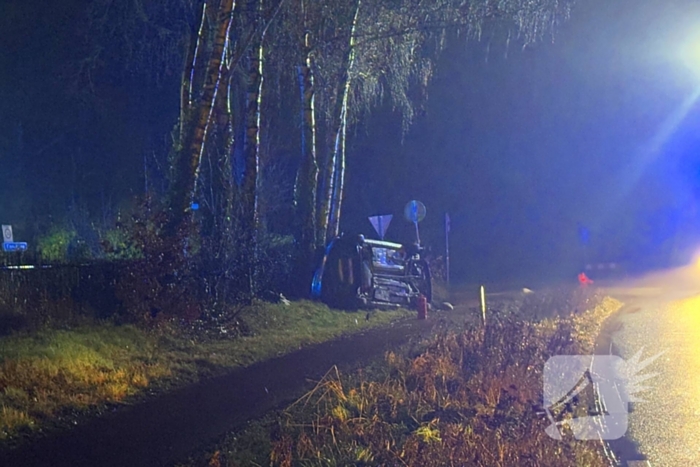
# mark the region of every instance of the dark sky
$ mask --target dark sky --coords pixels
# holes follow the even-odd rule
[[[485,36],[479,44],[454,40],[441,59],[429,91],[428,106],[402,141],[399,117],[382,108],[357,129],[350,146],[347,202],[343,227],[348,231],[371,231],[366,215],[391,213],[396,216],[388,236],[401,239],[410,237],[412,227],[400,218],[404,204],[415,197],[428,205],[428,216],[422,226],[425,239],[437,250],[443,249],[442,215],[451,212],[453,229],[453,263],[464,278],[504,275],[505,270],[538,273],[576,268],[582,254],[577,231],[579,224],[591,229],[590,256],[607,261],[666,255],[676,246],[692,243],[700,184],[700,104],[690,106],[686,116],[676,116],[700,85],[700,77],[685,66],[678,53],[700,27],[700,2],[687,0],[581,0],[570,21],[561,26],[554,37],[524,49],[513,41],[508,50],[502,40]],[[78,38],[84,27],[80,14],[86,4],[77,0],[0,0],[0,219],[21,226],[48,213],[59,219],[74,199],[98,218],[143,190],[143,155],[148,155],[149,171],[158,172],[152,154],[164,155],[177,109],[177,76],[165,76],[157,87],[139,88],[139,75],[107,73],[97,76],[94,91],[78,75],[82,46]],[[44,222],[32,228],[45,230],[50,223]]]
[[[580,257],[577,223],[591,230],[590,256],[607,262],[665,255],[691,231],[693,206],[698,192],[697,165],[700,160],[700,102],[681,121],[672,118],[700,85],[700,74],[694,75],[679,58],[678,50],[700,26],[699,2],[631,0],[582,1],[555,38],[522,50],[495,40],[467,46],[455,42],[441,62],[431,90],[427,114],[417,120],[402,146],[398,124],[380,135],[376,130],[387,117],[379,114],[363,142],[356,147],[359,157],[381,161],[382,173],[371,173],[371,183],[386,183],[387,191],[381,211],[398,213],[406,200],[415,197],[427,203],[429,214],[424,225],[435,245],[442,247],[441,226],[443,211],[452,213],[454,263],[466,274],[477,269],[498,275],[506,268],[536,272],[570,266]],[[377,195],[359,182],[372,170],[368,163],[354,165],[351,200],[364,199],[356,211],[369,210]],[[411,231],[401,218],[394,233]],[[390,183],[391,173],[411,175]],[[402,194],[391,197],[394,188]]]

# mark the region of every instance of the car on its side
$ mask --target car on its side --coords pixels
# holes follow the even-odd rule
[[[330,242],[315,273],[312,285],[312,295],[331,306],[344,309],[400,307],[414,307],[420,294],[425,296],[429,304],[432,298],[432,282],[429,264],[421,257],[422,248],[415,244],[403,244],[379,240],[366,239],[363,235],[353,236],[342,235]]]

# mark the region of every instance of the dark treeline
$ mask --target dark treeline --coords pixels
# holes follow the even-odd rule
[[[405,132],[427,97],[426,90],[440,54],[449,40],[478,40],[484,33],[523,45],[553,33],[558,23],[568,17],[573,0],[437,0],[362,0],[321,2],[308,0],[185,0],[161,2],[97,0],[86,6],[75,3],[64,9],[62,18],[75,29],[46,20],[38,26],[56,35],[55,44],[45,44],[62,66],[50,78],[52,85],[66,92],[62,100],[50,95],[45,120],[55,111],[71,123],[42,126],[34,119],[31,124],[45,140],[44,147],[25,147],[28,115],[14,110],[13,135],[0,142],[15,163],[16,180],[30,177],[29,155],[51,150],[72,157],[62,192],[70,207],[66,213],[56,195],[51,201],[57,207],[23,216],[26,235],[36,235],[40,252],[47,259],[65,260],[101,257],[109,260],[130,259],[120,278],[121,296],[144,317],[165,312],[194,315],[230,302],[282,290],[304,296],[319,250],[341,232],[349,137],[376,107],[389,104]],[[134,129],[134,139],[113,147],[135,147],[139,157],[91,153],[97,140],[114,138],[123,122],[109,119],[122,96]],[[38,194],[21,196],[35,189],[17,186],[17,205],[29,210],[42,204]],[[92,182],[100,166],[112,167],[122,186],[110,181]],[[28,7],[11,2],[6,22],[22,17]],[[99,120],[102,131],[89,135],[85,128]],[[30,77],[26,86],[40,86],[40,80]],[[19,97],[5,105],[21,106]]]

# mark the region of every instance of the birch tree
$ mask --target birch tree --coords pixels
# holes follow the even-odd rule
[[[298,226],[293,228],[302,258],[309,258],[341,231],[346,171],[353,158],[348,153],[348,134],[378,105],[388,101],[402,116],[404,132],[410,127],[417,105],[421,105],[438,58],[448,39],[477,40],[496,27],[506,30],[503,40],[526,45],[551,33],[568,14],[574,0],[335,0],[324,2],[309,0],[275,0],[272,5],[255,0],[236,5],[235,0],[185,0],[164,4],[134,0],[95,0],[94,36],[121,34],[130,37],[125,48],[125,68],[139,66],[158,77],[176,62],[180,77],[180,116],[174,143],[171,186],[168,204],[173,231],[193,224],[191,206],[204,182],[208,182],[212,221],[220,229],[220,248],[228,250],[241,247],[253,265],[257,238],[261,228],[259,195],[262,166],[260,154],[261,132],[266,131],[263,104],[274,101],[298,103],[300,142],[295,192]],[[282,88],[271,89],[264,73],[275,80],[288,79],[297,90],[294,96],[286,95]],[[234,147],[242,148],[242,182],[232,179]],[[202,179],[202,162],[207,156],[212,168]],[[283,12],[268,37],[267,32],[278,11]],[[234,136],[242,126],[242,141],[236,144]],[[234,232],[233,218],[241,220]],[[252,281],[255,268],[247,269]],[[98,63],[94,55],[88,61]],[[235,237],[235,245],[226,242]]]
[[[210,54],[205,71],[204,80],[201,86],[201,97],[197,100],[188,102],[188,107],[184,112],[184,119],[180,124],[186,129],[182,132],[183,138],[179,145],[177,157],[176,183],[173,190],[173,198],[171,207],[174,225],[186,221],[187,214],[192,212],[191,206],[195,198],[200,171],[203,152],[211,125],[212,115],[224,69],[224,60],[229,44],[229,35],[235,4],[234,0],[220,0],[216,14],[216,22],[213,29],[214,35]],[[190,74],[191,78],[198,59],[203,50],[198,33]],[[206,15],[206,3],[202,10],[202,16]],[[191,80],[186,84],[190,89],[192,85]]]
[[[314,250],[317,244],[316,209],[317,188],[319,172],[316,146],[317,142],[314,73],[315,69],[314,58],[314,39],[316,35],[311,26],[313,19],[317,18],[316,11],[312,6],[313,0],[300,0],[300,5],[303,30],[299,36],[300,48],[302,52],[300,63],[297,67],[297,76],[301,101],[300,106],[301,136],[301,160],[296,180],[295,194],[299,226],[298,230],[301,260],[303,265],[314,257]],[[306,268],[302,266],[302,275]]]
[[[342,43],[347,40],[346,54],[333,54],[340,70],[337,74],[338,95],[331,99],[334,103],[334,110],[331,115],[334,141],[321,176],[322,195],[319,200],[317,239],[323,244],[339,234],[343,200],[346,165],[346,138],[348,126],[369,112],[387,97],[402,116],[404,132],[408,130],[414,115],[414,109],[426,95],[426,90],[438,56],[445,46],[447,38],[480,39],[485,30],[504,27],[507,31],[506,42],[514,38],[524,47],[548,34],[552,34],[558,23],[568,17],[573,1],[539,0],[489,0],[482,2],[471,0],[440,0],[429,2],[418,0],[399,0],[392,2],[377,0],[363,0],[362,9],[358,1],[356,13],[348,36],[339,33],[335,40]]]

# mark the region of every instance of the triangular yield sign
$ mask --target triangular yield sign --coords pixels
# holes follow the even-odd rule
[[[369,220],[378,234],[381,240],[383,240],[386,232],[388,228],[393,217],[393,215],[382,215],[380,216],[375,216],[369,217]]]

